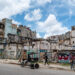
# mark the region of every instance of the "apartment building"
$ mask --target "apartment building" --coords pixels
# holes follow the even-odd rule
[[[5,27],[3,23],[1,21],[0,24],[0,38],[4,38],[4,29]]]
[[[57,35],[53,36],[51,36],[47,38],[47,39],[50,44],[51,53],[52,52],[56,51],[60,48],[58,48],[59,40],[59,36]]]
[[[75,26],[72,26],[71,37],[71,45],[74,46],[75,46]]]
[[[2,57],[2,53],[6,53],[3,55],[6,55],[8,59],[9,58],[15,58],[19,56],[21,51],[24,49],[29,49],[27,50],[32,49],[31,46],[31,40],[36,38],[36,32],[31,30],[29,27],[21,25],[20,24],[18,28],[17,25],[12,23],[12,20],[10,19],[5,18],[1,20],[3,21],[0,22],[0,54]]]
[[[5,46],[4,48],[6,40],[4,37],[4,31],[5,27],[3,23],[1,21],[0,24],[0,58],[3,58],[4,50]]]
[[[43,57],[46,51],[48,54],[50,51],[50,44],[46,39],[40,38],[36,38],[38,39],[34,39],[32,43],[32,49],[37,53],[39,53],[40,59],[41,60],[43,60]]]
[[[18,37],[19,36],[31,38],[36,38],[36,32],[34,31],[30,31],[32,30],[28,27],[21,25],[20,25],[17,30]]]

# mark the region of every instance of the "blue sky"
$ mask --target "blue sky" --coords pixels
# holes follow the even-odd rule
[[[15,1],[11,0],[0,0],[0,19],[7,18],[9,18],[13,20],[13,23],[16,23],[17,25],[21,24],[25,25],[29,27],[33,30],[36,30],[37,34],[37,37],[43,37],[45,38],[52,35],[57,35],[62,34],[70,30],[71,30],[71,26],[75,25],[75,0],[13,0]]]

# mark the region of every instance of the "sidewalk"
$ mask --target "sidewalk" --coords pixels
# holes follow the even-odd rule
[[[62,70],[67,70],[71,71],[70,66],[63,66],[59,64],[52,64],[52,63],[49,65],[40,64],[40,67],[45,68],[52,68]]]
[[[60,64],[49,63],[51,64],[49,65],[44,65],[43,63],[39,63],[40,67],[43,68],[50,68],[62,70],[67,70],[71,71],[70,66],[64,66]],[[6,59],[0,59],[0,64],[15,64],[19,65],[20,64],[18,60],[14,60]]]
[[[19,61],[17,60],[5,59],[0,59],[0,64],[19,64]]]

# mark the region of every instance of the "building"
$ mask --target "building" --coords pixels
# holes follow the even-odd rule
[[[50,44],[50,46],[51,58],[53,61],[57,61],[57,55],[59,48],[59,40],[60,42],[59,37],[61,35],[53,35],[55,36],[51,36],[47,38],[47,40]]]
[[[50,44],[50,51],[52,52],[56,51],[57,52],[59,48],[58,49],[59,41],[59,35],[54,35],[56,36],[51,36],[47,38],[47,40]]]
[[[31,29],[25,26],[21,25],[20,25],[17,30],[18,37],[19,36],[31,38],[36,38],[36,32],[35,31],[31,31]]]
[[[4,58],[11,59],[15,59],[16,58],[17,48],[17,44],[14,44],[10,43],[12,44],[7,44],[5,50],[6,48],[5,52],[6,54],[5,55],[6,57]]]
[[[3,23],[1,21],[0,23],[0,58],[5,58],[3,57],[4,55],[4,51],[6,40],[4,37],[4,31],[5,27]]]
[[[8,33],[12,33],[12,20],[6,19],[2,19],[3,24],[4,22],[5,28],[4,33],[4,37],[7,38]]]
[[[38,53],[39,53],[40,60],[43,60],[43,57],[46,52],[49,53],[50,53],[50,46],[49,42],[45,39],[39,38],[35,39],[34,39],[32,43],[32,47],[35,52]]]
[[[15,34],[16,36],[17,32],[17,25],[16,24],[12,24],[12,33],[10,34]]]
[[[2,23],[3,23],[5,27],[4,32],[4,37],[7,38],[9,33],[12,34],[17,34],[17,25],[13,24],[12,25],[12,20],[10,19],[4,18],[6,19],[2,19]]]
[[[69,55],[70,55],[70,53],[75,53],[75,26],[72,26],[72,30],[67,32],[65,34],[62,34],[57,36],[56,34],[55,36],[51,36],[46,39],[50,42],[50,48],[52,52],[52,56],[54,58],[54,60],[56,59],[57,56],[58,56],[58,60],[60,60],[60,62],[69,62]],[[60,57],[62,57],[62,59],[60,60]],[[58,54],[58,55],[57,54]],[[66,60],[65,60],[66,59]]]
[[[7,38],[7,42],[10,43],[18,43],[19,41],[19,37],[17,35],[13,34],[11,34],[9,33]]]
[[[75,46],[75,26],[72,26],[71,37],[71,45],[74,46]]]
[[[3,23],[1,21],[0,24],[0,38],[4,38],[4,29],[5,27]]]
[[[70,31],[66,33],[65,34],[64,45],[68,46],[71,45],[71,40],[70,42],[71,38],[71,32]]]
[[[36,32],[31,30],[30,28],[22,25],[21,24],[18,28],[16,24],[13,24],[11,19],[3,18],[5,19],[2,19],[1,23],[0,21],[0,57],[2,57],[4,52],[4,56],[8,56],[6,57],[9,58],[18,58],[16,57],[20,56],[20,52],[25,49],[28,48],[28,49],[32,49],[31,46],[31,41],[33,37],[33,39],[36,38]]]

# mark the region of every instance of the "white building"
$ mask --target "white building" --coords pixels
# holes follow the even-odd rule
[[[50,44],[47,40],[38,38],[39,39],[36,39],[32,44],[34,45],[32,47],[35,52],[39,53],[40,59],[41,60],[42,60],[45,53],[45,52],[49,53],[50,51]]]
[[[40,39],[36,40],[38,41],[33,42],[34,46],[33,47],[34,50],[47,50],[45,51],[50,52],[50,43],[48,41]]]
[[[72,26],[71,37],[71,45],[74,46],[75,46],[75,26]]]

